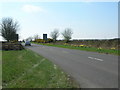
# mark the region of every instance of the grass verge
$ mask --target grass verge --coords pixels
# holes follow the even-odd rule
[[[0,89],[2,89],[2,51],[0,49]]]
[[[60,45],[47,43],[41,43],[31,42],[35,44],[36,44],[49,46],[58,47],[72,49],[81,50],[85,51],[89,51],[101,53],[108,54],[119,55],[120,57],[120,50],[104,49],[102,49],[104,48],[100,49],[93,47],[80,47],[68,45]]]
[[[19,51],[2,51],[2,74],[3,74],[2,78],[2,82],[3,88],[75,88],[79,87],[71,78],[58,67],[51,62],[45,58],[29,50],[23,50]]]

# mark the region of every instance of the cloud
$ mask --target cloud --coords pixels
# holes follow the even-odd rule
[[[22,8],[23,11],[26,12],[30,13],[37,12],[43,12],[44,11],[41,7],[32,5],[24,5]]]

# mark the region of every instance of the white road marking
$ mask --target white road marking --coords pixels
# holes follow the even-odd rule
[[[102,59],[91,57],[87,57],[90,59],[101,61],[104,61]]]

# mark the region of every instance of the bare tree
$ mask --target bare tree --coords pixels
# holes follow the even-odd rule
[[[73,33],[71,29],[70,28],[66,28],[62,33],[62,34],[64,38],[64,41],[65,39],[67,44],[71,38]]]
[[[32,41],[33,37],[29,37],[25,40],[28,41]]]
[[[19,27],[18,22],[14,22],[12,18],[3,18],[1,23],[0,24],[0,28],[1,36],[6,40],[9,42],[9,41],[16,40],[18,39],[18,35],[17,32]]]
[[[51,32],[50,36],[51,36],[54,42],[56,42],[57,39],[59,35],[59,33],[58,29],[56,29],[52,32]]]
[[[39,39],[40,39],[40,37],[37,33],[35,36],[34,34],[34,40]]]

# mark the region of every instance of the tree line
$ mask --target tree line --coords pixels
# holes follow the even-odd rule
[[[72,29],[68,28],[67,28],[62,32],[60,33],[59,30],[60,29],[55,29],[52,31],[51,31],[50,35],[51,39],[49,38],[48,37],[48,41],[52,42],[56,42],[58,37],[59,37],[60,34],[62,35],[66,43],[68,43],[68,42],[73,44],[76,43],[74,44],[79,44],[79,43],[87,45],[91,45],[95,47],[101,47],[99,46],[107,47],[112,46],[117,47],[118,43],[119,40],[120,42],[120,38],[118,41],[118,39],[112,40],[72,40],[72,42],[69,42],[72,37],[73,32]],[[19,28],[19,24],[16,20],[15,22],[12,18],[4,18],[1,20],[0,27],[0,32],[2,37],[9,42],[12,41],[18,41],[19,37],[18,32]],[[45,41],[41,39],[40,41],[40,36],[38,35],[34,35],[34,37],[29,37],[25,40],[34,40],[32,39],[36,40],[39,39],[38,41],[44,42]]]
[[[19,37],[18,33],[17,33],[19,29],[19,25],[17,21],[13,21],[13,19],[11,18],[3,18],[1,23],[0,24],[0,32],[2,37],[9,42],[12,41],[16,40],[17,42],[19,38]],[[69,41],[72,37],[73,32],[72,31],[70,28],[67,28],[61,33],[63,37],[66,42],[70,42]],[[58,29],[54,29],[50,34],[50,35],[53,40],[53,42],[56,42],[57,39],[60,34]],[[36,35],[33,37],[29,37],[25,40],[32,40],[34,37],[34,41],[35,40],[40,38],[39,35]]]
[[[53,43],[54,41],[54,44],[57,40],[57,38],[58,38],[60,34],[62,35],[66,43],[68,43],[72,37],[72,33],[73,35],[72,29],[68,28],[67,28],[61,33],[60,33],[58,29],[54,29],[50,34],[50,36],[52,40]],[[29,37],[25,40],[33,41],[31,40],[34,39],[34,41],[41,38],[40,37],[37,33],[36,35],[34,35],[33,37]],[[50,40],[50,38],[47,39]]]
[[[73,32],[72,31],[70,28],[67,28],[61,33],[63,37],[67,44],[69,41],[72,37]],[[55,29],[55,30],[51,32],[50,36],[51,36],[54,42],[56,42],[57,39],[60,33],[59,33],[58,29]]]

